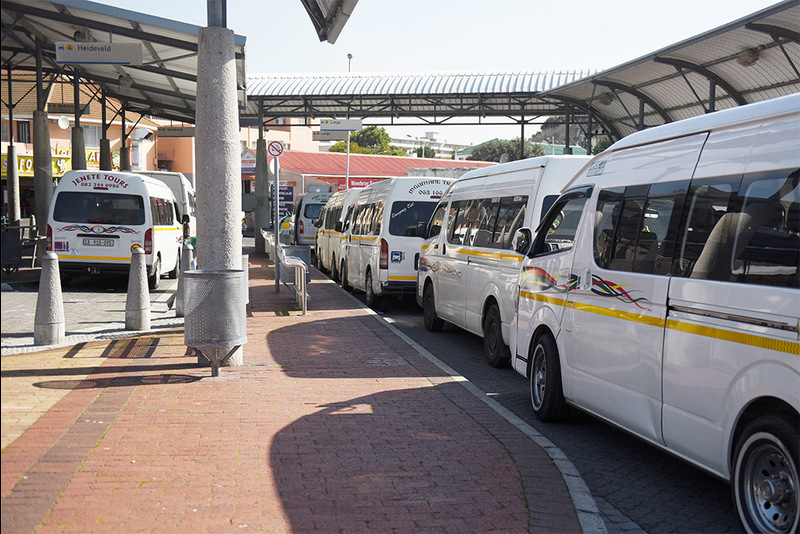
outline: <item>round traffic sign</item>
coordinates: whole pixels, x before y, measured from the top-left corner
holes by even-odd
[[[284,149],[284,145],[282,141],[270,141],[267,148],[269,156],[274,157],[280,157],[283,153]]]

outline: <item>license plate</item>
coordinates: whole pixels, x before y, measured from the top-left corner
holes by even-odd
[[[83,246],[92,246],[113,247],[114,245],[114,239],[86,238],[83,238]]]

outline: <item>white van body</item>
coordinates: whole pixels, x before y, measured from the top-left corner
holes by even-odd
[[[330,192],[311,192],[301,194],[295,199],[292,210],[291,215],[289,232],[290,236],[291,244],[298,245],[314,245],[316,237],[317,229],[314,223],[323,207],[332,195]]]
[[[179,216],[178,221],[182,222],[184,215],[188,215],[189,219],[189,236],[191,240],[191,244],[194,245],[196,238],[196,193],[194,188],[190,181],[181,172],[157,171],[137,171],[135,173],[157,179],[165,183],[172,191],[177,201],[178,214]]]
[[[470,171],[452,184],[445,193],[428,225],[422,245],[416,294],[417,302],[423,307],[425,328],[431,331],[441,330],[443,320],[483,337],[487,359],[494,368],[509,363],[510,326],[515,312],[515,292],[522,256],[512,249],[511,242],[517,228],[536,226],[542,215],[558,197],[562,189],[591,157],[587,156],[543,156]]]
[[[58,254],[60,271],[66,279],[77,274],[117,272],[129,273],[133,248],[138,246],[144,249],[148,276],[151,289],[157,288],[162,273],[168,272],[171,279],[178,275],[182,230],[178,220],[176,200],[170,188],[162,181],[132,173],[101,171],[74,170],[64,174],[55,190],[48,217],[47,238],[47,250]]]
[[[322,209],[316,223],[317,227],[315,255],[318,269],[330,271],[333,281],[339,281],[339,261],[342,257],[343,239],[342,231],[349,207],[359,192],[360,188],[349,188],[333,194]]]
[[[577,176],[543,220],[528,252],[529,228],[517,233],[518,250],[526,252],[519,282],[518,317],[512,333],[513,368],[530,379],[533,409],[542,420],[559,419],[566,404],[577,406],[732,483],[734,500],[746,531],[797,532],[800,527],[799,423],[800,371],[800,93],[645,130],[623,139],[598,156]]]
[[[372,184],[359,192],[349,209],[343,230],[345,238],[344,255],[341,261],[340,274],[343,287],[348,288],[352,287],[365,292],[368,305],[377,304],[383,295],[391,294],[401,297],[406,294],[414,294],[416,287],[418,256],[422,239],[416,233],[418,223],[428,220],[445,190],[454,180],[447,178],[412,177],[396,177]]]

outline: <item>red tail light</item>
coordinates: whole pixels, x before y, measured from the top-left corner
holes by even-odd
[[[379,262],[379,269],[388,269],[389,257],[388,243],[385,239],[381,239],[381,244]]]
[[[145,233],[144,242],[144,250],[145,254],[151,254],[153,246],[153,229],[149,228]]]
[[[300,221],[299,222],[299,232],[300,234],[304,234],[304,224],[302,220]]]
[[[46,251],[53,251],[53,242],[52,227],[49,225],[47,225],[46,232]]]

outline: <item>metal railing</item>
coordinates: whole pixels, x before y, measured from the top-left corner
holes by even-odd
[[[270,257],[275,263],[285,267],[289,267],[294,269],[294,280],[292,284],[284,283],[287,287],[291,287],[295,294],[298,305],[301,307],[303,315],[307,314],[308,295],[306,282],[309,271],[309,266],[301,259],[295,256],[286,255],[285,248],[282,244],[275,244],[275,238],[274,233],[261,229],[262,235],[270,247]],[[279,268],[276,268],[276,276],[278,276]]]

